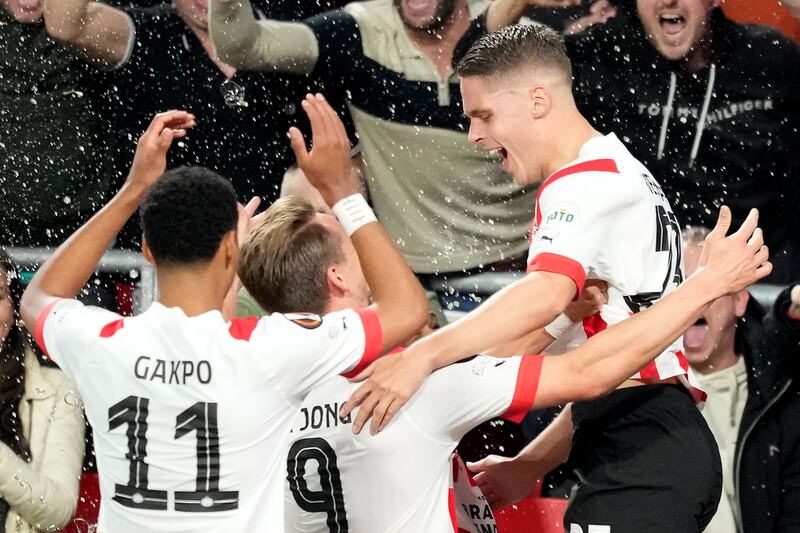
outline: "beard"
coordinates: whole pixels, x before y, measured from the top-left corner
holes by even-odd
[[[410,20],[406,16],[402,8],[402,4],[403,0],[394,0],[394,4],[400,16],[402,21],[406,27],[412,30],[434,31],[439,29],[444,26],[446,22],[453,13],[459,0],[439,0],[435,11],[431,19],[421,25]]]

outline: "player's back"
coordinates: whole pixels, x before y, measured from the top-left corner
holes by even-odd
[[[282,531],[284,454],[288,427],[309,386],[315,386],[327,372],[334,374],[352,368],[364,349],[364,334],[331,318],[331,328],[323,328],[318,317],[310,326],[302,320],[292,320],[285,315],[225,322],[218,310],[187,318],[181,310],[156,304],[139,316],[125,318],[101,309],[84,307],[76,302],[55,309],[45,326],[44,336],[54,359],[74,381],[84,400],[87,417],[93,427],[102,501],[99,524],[102,530],[117,532],[164,531]],[[355,332],[349,345],[334,340],[351,334],[344,330]],[[330,350],[344,354],[336,361]],[[357,352],[354,362],[346,361]]]
[[[330,531],[363,531],[388,533],[453,532],[450,489],[453,468],[450,458],[458,442],[465,433],[482,422],[499,415],[518,421],[532,405],[536,384],[517,378],[541,362],[538,357],[497,359],[481,356],[470,361],[450,366],[434,373],[387,427],[376,436],[369,436],[367,428],[358,435],[352,435],[351,418],[341,419],[338,415],[340,407],[356,387],[342,378],[335,378],[310,393],[292,427],[291,443],[287,460],[286,531],[292,533],[326,533]],[[487,505],[479,520],[494,522]]]

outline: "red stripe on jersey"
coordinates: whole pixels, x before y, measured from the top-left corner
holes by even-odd
[[[527,355],[523,357],[519,367],[515,388],[514,396],[508,409],[499,416],[519,424],[533,406],[538,388],[544,356],[540,355]]]
[[[685,355],[682,351],[678,351],[674,353],[677,358],[679,363],[679,364],[684,371],[684,372],[688,373],[689,368],[689,364],[687,359],[686,359]]]
[[[542,183],[537,192],[536,201],[536,211],[535,220],[537,225],[541,223],[541,213],[538,207],[539,199],[545,188],[557,180],[569,175],[586,172],[600,172],[619,173],[618,167],[613,159],[599,159],[581,162],[557,171],[551,175]]]
[[[552,253],[544,252],[534,257],[528,266],[526,272],[529,273],[539,271],[562,274],[570,278],[576,284],[577,292],[575,299],[579,298],[585,282],[586,276],[585,270],[580,263],[568,257]]]
[[[249,341],[253,331],[257,327],[259,320],[257,317],[247,317],[245,318],[233,318],[230,322],[229,332],[232,337],[239,340]]]
[[[455,493],[453,488],[448,489],[448,506],[454,533],[455,532],[458,533],[461,531],[458,526],[458,519],[456,513],[456,508]]]
[[[601,316],[600,312],[598,312],[593,315],[584,319],[583,320],[583,328],[587,338],[589,338],[605,330],[608,326]]]
[[[104,338],[108,338],[112,337],[115,333],[124,327],[124,323],[123,319],[118,319],[107,324],[100,330],[99,337]]]
[[[644,367],[639,371],[639,375],[642,381],[648,381],[652,382],[661,380],[655,361],[651,361]]]
[[[365,343],[364,352],[359,362],[350,371],[340,374],[345,378],[350,379],[356,376],[377,359],[382,350],[383,340],[383,332],[377,312],[371,309],[363,308],[354,310],[359,316],[364,329],[365,337]]]
[[[40,314],[35,325],[35,340],[42,351],[45,355],[49,355],[48,351],[46,347],[43,335],[44,327],[47,318],[53,308],[62,299],[56,299],[46,306]]]

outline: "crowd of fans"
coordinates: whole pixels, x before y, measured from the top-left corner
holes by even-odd
[[[407,0],[333,1],[175,0],[171,3],[75,0],[0,0],[0,247],[50,247],[60,244],[118,190],[131,164],[136,140],[157,111],[186,108],[197,117],[197,125],[170,153],[170,166],[205,166],[230,180],[240,201],[258,195],[267,206],[284,194],[299,194],[324,210],[325,204],[296,168],[287,133],[291,126],[309,130],[300,102],[307,92],[323,92],[342,117],[354,146],[353,158],[375,213],[429,293],[432,311],[443,321],[433,282],[476,273],[523,270],[536,188],[521,188],[503,173],[496,156],[470,144],[454,62],[480,35],[520,21],[541,21],[564,33],[572,68],[577,106],[599,132],[614,132],[659,180],[681,223],[711,227],[721,204],[732,207],[735,225],[757,206],[775,268],[767,282],[788,287],[767,313],[745,292],[687,332],[687,357],[712,395],[705,416],[720,445],[725,483],[723,503],[709,531],[788,531],[800,522],[800,433],[782,422],[800,412],[800,391],[797,387],[798,325],[786,312],[800,305],[800,294],[789,286],[800,279],[800,223],[792,210],[800,201],[800,21],[800,3],[762,0],[755,15],[737,1],[699,0],[438,0],[433,20]],[[17,318],[21,276],[9,258],[0,254],[0,479],[0,532],[64,527],[75,510],[84,444],[84,423],[79,401],[67,379],[38,356]],[[141,230],[133,219],[114,246],[138,250]],[[689,233],[684,254],[688,265],[701,228]],[[261,311],[244,292],[238,305],[249,315]],[[508,490],[515,497],[531,488],[527,478]],[[670,39],[678,33],[692,37],[677,47]]]

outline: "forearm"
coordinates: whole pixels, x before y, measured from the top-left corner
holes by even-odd
[[[458,321],[417,342],[414,346],[431,368],[438,369],[475,354],[518,340],[552,321],[571,301],[576,291],[574,283],[563,275],[535,271],[521,280],[501,290],[486,301],[477,309]]]
[[[301,74],[308,74],[312,72],[319,55],[319,48],[316,38],[310,28],[304,24],[269,20],[263,21],[256,20],[249,0],[209,0],[209,32],[218,55],[221,60],[237,68],[248,70],[276,70]]]
[[[495,0],[487,10],[486,17],[486,24],[488,32],[494,32],[506,26],[517,24],[528,6],[527,2],[520,0]]]
[[[543,352],[555,339],[542,328],[534,331],[517,340],[486,350],[485,353],[496,357],[512,357],[517,355],[536,354]]]
[[[33,328],[40,312],[47,304],[43,302],[53,297],[64,298],[74,298],[91,277],[98,263],[116,235],[137,208],[145,191],[126,184],[115,197],[57,249],[38,271],[24,293],[21,304],[21,310],[23,319],[29,328]]]
[[[697,275],[691,277],[671,293],[662,298],[657,304],[613,326],[600,334],[594,336],[577,348],[560,357],[558,363],[568,365],[564,374],[573,376],[576,390],[571,399],[584,399],[603,394],[612,390],[651,361],[677,339],[706,309],[721,294],[714,291],[706,278],[714,275],[698,271]]]
[[[87,2],[83,0],[49,0],[45,2],[44,14],[47,31],[54,39],[72,45],[88,58],[93,61],[110,66],[115,66],[125,60],[134,34],[133,26],[127,14],[119,10],[97,2]]]
[[[521,465],[528,465],[542,476],[551,471],[566,461],[570,453],[574,428],[572,423],[571,404],[566,406],[554,420],[541,434],[518,453],[514,460]]]
[[[428,302],[421,285],[388,235],[379,223],[373,222],[361,227],[353,233],[352,240],[357,252],[366,279],[371,291],[374,304],[380,318],[384,334],[383,345],[384,351],[397,347],[418,331],[428,321]]]

